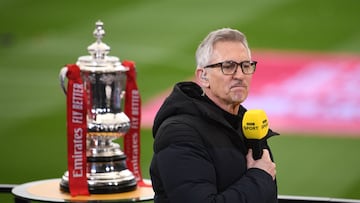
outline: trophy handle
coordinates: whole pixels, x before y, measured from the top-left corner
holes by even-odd
[[[68,69],[67,67],[63,67],[60,71],[59,76],[60,84],[62,89],[65,94],[66,95],[67,95],[67,91],[65,87],[64,82]]]

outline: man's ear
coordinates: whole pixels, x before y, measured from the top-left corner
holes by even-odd
[[[208,78],[206,77],[206,73],[204,70],[201,74],[201,76],[200,76],[202,80],[208,81]]]
[[[205,87],[209,87],[209,80],[207,76],[207,71],[206,73],[205,69],[201,68],[197,69],[196,70],[196,77],[198,82],[200,86]]]

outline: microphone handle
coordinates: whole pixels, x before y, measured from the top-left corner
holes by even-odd
[[[256,160],[261,159],[261,158],[263,154],[263,145],[261,141],[259,140],[255,140],[257,141],[252,142],[251,147],[253,151],[253,156],[254,160]]]

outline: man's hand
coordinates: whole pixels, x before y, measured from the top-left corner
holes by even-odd
[[[246,157],[247,161],[247,167],[248,169],[253,168],[258,168],[263,170],[272,176],[273,180],[275,179],[276,173],[276,167],[275,163],[271,160],[269,151],[267,149],[263,149],[263,154],[261,158],[262,159],[254,160],[252,154],[252,149],[249,149],[248,153]]]

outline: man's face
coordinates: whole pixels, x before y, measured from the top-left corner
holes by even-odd
[[[237,72],[233,75],[224,75],[222,72],[220,67],[216,68],[206,68],[209,85],[209,88],[206,93],[208,97],[221,107],[225,109],[230,109],[228,108],[241,103],[247,98],[250,86],[252,75],[245,75],[243,74],[240,66],[238,66]],[[238,42],[219,41],[214,46],[214,50],[212,58],[209,64],[212,64],[231,60],[239,63],[246,60],[248,61],[251,60],[246,48],[242,43]]]

